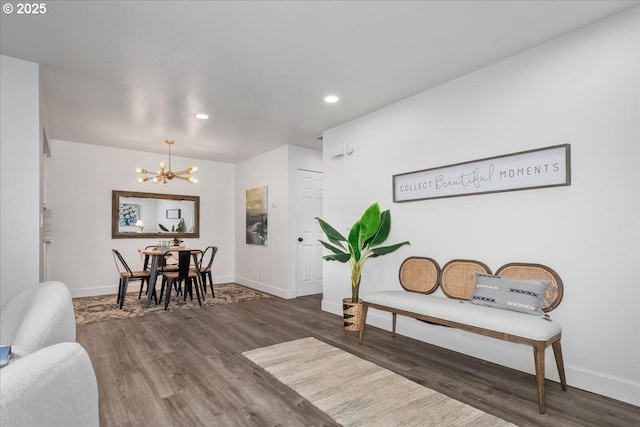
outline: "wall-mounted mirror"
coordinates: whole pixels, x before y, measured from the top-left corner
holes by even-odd
[[[112,190],[112,238],[199,238],[199,196],[175,195],[168,194],[133,192]]]

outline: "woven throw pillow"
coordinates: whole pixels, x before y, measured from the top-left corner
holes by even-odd
[[[516,311],[529,314],[540,315],[544,314],[541,309],[547,288],[551,282],[550,280],[526,280],[495,276],[478,273],[476,280],[476,285],[471,302],[475,304]]]

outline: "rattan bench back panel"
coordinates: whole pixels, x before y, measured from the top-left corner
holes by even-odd
[[[448,297],[457,299],[468,300],[472,299],[476,284],[476,273],[491,274],[491,270],[488,266],[481,262],[473,260],[456,259],[449,262],[443,267],[441,277],[441,284],[443,293]]]
[[[519,279],[527,279],[531,280],[540,279],[548,279],[552,281],[547,289],[542,309],[543,311],[548,312],[557,307],[561,302],[563,295],[563,284],[561,279],[557,273],[552,269],[546,266],[540,264],[522,263],[510,263],[501,267],[497,270],[496,275],[501,276]]]
[[[405,290],[415,292],[429,294],[434,292],[437,288],[439,284],[440,274],[440,268],[438,263],[434,259],[423,257],[408,257],[402,264],[399,271],[399,280],[401,285]]]

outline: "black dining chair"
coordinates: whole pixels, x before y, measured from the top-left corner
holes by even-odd
[[[202,305],[200,293],[200,288],[197,281],[197,274],[196,270],[200,268],[200,255],[196,256],[196,269],[191,269],[190,266],[192,253],[188,250],[183,251],[179,251],[178,260],[178,271],[173,272],[173,271],[163,273],[163,279],[166,278],[167,280],[163,280],[163,285],[161,291],[160,300],[162,300],[163,295],[166,291],[165,300],[165,310],[167,310],[170,298],[171,290],[174,285],[177,289],[181,289],[181,284],[183,280],[185,283],[184,294],[183,298],[185,301],[188,293],[193,301],[193,288],[195,287],[199,305]],[[194,282],[196,282],[194,287]]]
[[[144,256],[143,265],[143,271],[149,271],[149,273],[151,269],[150,262],[150,258],[149,254]],[[152,245],[144,247],[144,250],[151,250],[155,248],[157,246]],[[138,300],[139,299],[140,299],[142,294],[143,288],[143,286],[141,286],[139,292]],[[146,295],[149,289],[149,280],[147,280],[147,288],[145,293]]]
[[[207,283],[207,278],[208,278],[212,293],[212,297],[215,297],[212,278],[212,264],[215,256],[218,250],[218,247],[208,246],[205,250],[202,255],[202,259],[200,268],[199,273],[201,277],[201,282],[203,287],[203,291],[206,295]]]
[[[147,288],[149,288],[149,283],[150,271],[146,270],[138,271],[132,271],[118,250],[112,249],[112,252],[117,269],[120,276],[117,303],[122,310],[123,306],[124,300],[126,294],[129,280],[141,280],[141,290],[144,286],[145,280],[147,283]],[[152,289],[153,294],[152,295],[157,305],[157,299],[155,293],[155,286]]]
[[[160,261],[158,268],[158,274],[161,275],[166,271],[172,271],[174,272],[178,270],[178,266],[174,263],[175,257],[168,251]],[[143,262],[143,270],[151,271],[150,259],[151,257],[145,254]],[[145,251],[149,250],[153,250],[159,247],[155,245],[149,245],[144,248]],[[141,298],[143,287],[141,286],[139,293],[139,299]],[[147,289],[145,294],[147,294],[149,286],[148,280],[147,282]],[[163,276],[163,278],[163,283],[165,280]]]

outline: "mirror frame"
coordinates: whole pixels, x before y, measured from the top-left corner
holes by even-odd
[[[123,238],[172,238],[176,237],[183,238],[199,238],[199,216],[200,196],[195,196],[140,192],[112,190],[112,239]],[[169,200],[194,201],[194,232],[190,233],[164,232],[154,232],[126,233],[118,231],[119,207],[119,201],[120,197],[132,197]]]

